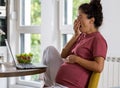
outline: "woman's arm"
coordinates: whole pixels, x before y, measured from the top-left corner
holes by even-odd
[[[68,55],[71,49],[71,48],[79,36],[80,35],[73,35],[73,37],[71,39],[62,50],[61,55],[62,58],[66,58]]]
[[[83,58],[79,57],[75,55],[70,55],[69,57],[68,55],[67,61],[68,59],[68,63],[76,63],[87,69],[91,71],[97,72],[101,73],[99,72],[102,72],[104,65],[104,58],[102,57],[95,57],[94,61],[90,61]]]
[[[72,38],[71,39],[62,50],[61,55],[62,58],[66,58],[68,55],[71,49],[71,48],[78,38],[80,34],[81,33],[79,29],[81,24],[80,23],[80,22],[77,18],[74,23],[74,29],[73,27],[74,31],[74,34]]]

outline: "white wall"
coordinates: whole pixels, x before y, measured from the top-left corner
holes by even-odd
[[[41,15],[42,17],[41,32],[42,37],[41,35],[42,39],[41,37],[41,45],[42,49],[40,50],[44,50],[46,47],[51,45],[57,47],[58,50],[60,45],[60,44],[59,40],[60,42],[59,36],[58,21],[58,5],[57,0],[41,0],[42,6],[42,11]]]
[[[108,51],[107,56],[112,57],[120,57],[120,37],[119,39],[120,35],[120,10],[119,11],[120,5],[120,0],[102,0],[103,9],[104,19],[103,26],[101,27],[101,31],[106,39],[108,44]],[[120,74],[119,73],[120,63],[110,62],[108,63],[106,60],[105,65],[102,75],[101,73],[100,83],[99,81],[99,86],[98,88],[120,88],[120,87],[118,87],[119,77]],[[113,71],[113,66],[114,68],[115,71]],[[118,73],[119,75],[117,75]],[[111,74],[113,75],[110,75]]]
[[[120,35],[120,9],[119,11],[120,5],[120,0],[102,0],[103,9],[104,17],[104,22],[102,27],[101,30],[104,35],[105,39],[106,38],[108,45],[108,52],[107,56],[120,57],[120,51],[119,53],[120,47],[120,37],[119,39]]]

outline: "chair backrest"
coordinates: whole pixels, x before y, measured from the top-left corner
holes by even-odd
[[[89,81],[88,88],[97,88],[100,76],[100,73],[94,72],[93,72],[91,76]]]

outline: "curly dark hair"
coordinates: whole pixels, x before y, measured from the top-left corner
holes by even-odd
[[[85,3],[79,6],[79,11],[80,9],[83,13],[87,14],[87,18],[89,19],[93,17],[95,18],[95,20],[94,24],[96,28],[100,27],[103,21],[103,18],[102,7],[100,3],[101,0],[91,0],[91,2],[89,3]]]

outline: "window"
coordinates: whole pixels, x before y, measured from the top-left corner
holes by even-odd
[[[78,7],[83,3],[87,3],[91,0],[60,0],[60,28],[62,35],[62,41],[63,47],[65,45],[68,40],[72,37],[73,31],[73,25],[72,25],[77,16],[78,12]]]
[[[40,0],[19,0],[17,1],[18,7],[16,8],[20,8],[18,10],[18,26],[17,24],[18,29],[19,39],[18,41],[20,45],[19,48],[19,53],[31,53],[29,52],[33,53],[33,56],[32,63],[40,63],[41,59],[41,52],[40,48],[41,42],[41,34],[40,32],[41,28],[40,30],[41,20],[41,4]],[[19,77],[17,82],[25,85],[26,84],[27,86],[28,82],[32,82],[32,84],[31,86],[37,86],[35,85],[37,84],[33,85],[35,84],[33,83],[37,83],[38,80],[40,84],[40,79],[39,75],[33,75],[31,76],[25,76]],[[37,85],[39,86],[41,84]],[[28,84],[30,85],[30,83]]]
[[[20,25],[23,26],[39,25],[41,24],[41,5],[40,0],[20,0],[20,8],[21,6],[20,13]]]

